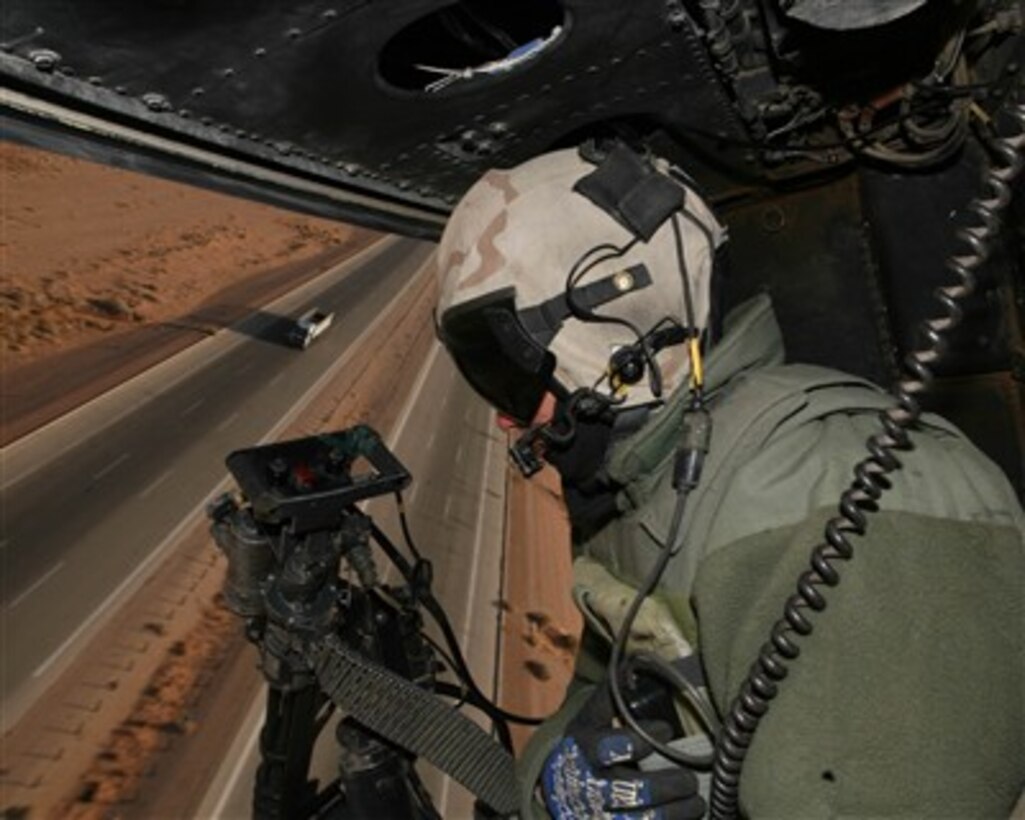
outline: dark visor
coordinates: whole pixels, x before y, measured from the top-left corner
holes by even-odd
[[[501,413],[510,417],[523,427],[530,424],[546,392],[550,387],[556,361],[554,354],[533,338],[523,325],[515,308],[515,288],[509,287],[450,308],[441,315],[437,330],[439,338],[452,355],[460,371],[475,390]]]

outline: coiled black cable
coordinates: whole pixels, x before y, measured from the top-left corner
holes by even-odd
[[[1025,164],[1025,101],[1008,105],[1006,112],[1016,135],[992,138],[989,147],[996,160],[985,169],[982,193],[971,201],[967,209],[973,222],[955,234],[966,249],[949,257],[946,265],[958,280],[954,284],[936,289],[935,295],[946,315],[923,321],[920,327],[924,347],[909,353],[903,362],[908,373],[895,388],[896,405],[879,415],[884,431],[873,436],[866,445],[870,455],[855,466],[853,483],[841,496],[838,514],[825,525],[824,542],[815,547],[810,556],[810,567],[798,577],[796,592],[787,599],[782,617],[775,623],[730,708],[716,743],[710,809],[712,820],[726,820],[737,816],[739,808],[739,783],[744,760],[758,726],[788,671],[788,663],[800,656],[800,638],[812,633],[814,625],[809,615],[824,610],[827,603],[820,586],[836,586],[841,579],[835,562],[852,558],[855,549],[847,535],[866,532],[867,514],[889,485],[886,476],[901,465],[894,451],[909,447],[909,431],[922,415],[918,398],[933,382],[932,366],[942,357],[948,334],[961,322],[963,302],[975,291],[975,273],[988,256],[999,228],[999,216],[1011,200],[1011,183]]]

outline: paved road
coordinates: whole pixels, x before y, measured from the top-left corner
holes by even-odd
[[[497,600],[500,596],[504,514],[505,441],[493,424],[493,415],[459,377],[448,359],[435,350],[424,369],[415,397],[388,440],[415,480],[405,496],[413,537],[422,553],[433,562],[435,573],[434,589],[449,617],[480,687],[486,692],[493,693],[498,621]],[[196,816],[243,819],[250,816],[252,780],[256,765],[256,734],[263,716],[257,703],[239,734],[229,759],[223,763],[203,804],[195,810]],[[459,820],[472,818],[472,799],[456,783],[428,772],[424,778],[443,817]],[[373,501],[367,510],[393,539],[401,538],[393,503]],[[331,780],[336,763],[330,730],[324,730],[326,739],[318,770]]]
[[[118,419],[94,436],[107,419],[97,419],[95,406],[5,449],[2,536],[0,543],[2,570],[0,629],[3,656],[2,685],[5,727],[18,717],[31,691],[67,659],[68,650],[134,575],[169,540],[168,534],[215,490],[224,475],[223,457],[232,449],[258,441],[288,412],[412,277],[430,252],[430,244],[390,239],[355,264],[342,265],[301,290],[304,300],[281,300],[275,308],[292,317],[313,304],[337,311],[333,328],[305,353],[282,344],[288,321],[279,314],[263,312],[195,347],[152,375],[162,382],[129,386],[119,395],[136,406],[108,411]]]

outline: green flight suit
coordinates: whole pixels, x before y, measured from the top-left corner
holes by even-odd
[[[841,584],[825,592],[828,604],[752,742],[740,784],[741,808],[750,818],[1007,817],[1025,784],[1025,516],[1005,476],[950,423],[926,415],[879,505],[849,563],[840,562]],[[655,640],[657,650],[688,641],[701,653],[711,693],[721,713],[725,712],[796,583],[865,450],[865,441],[879,430],[878,411],[894,403],[886,393],[860,379],[820,367],[782,364],[782,340],[767,297],[758,297],[735,311],[706,365],[714,432],[701,483],[688,502],[682,551],[670,563],[649,609],[674,637]],[[627,600],[621,590],[638,587],[665,541],[675,496],[669,481],[684,392],[679,393],[634,436],[615,445],[604,469],[623,488],[616,500],[622,515],[575,549],[576,596],[590,601],[590,618],[617,627]],[[563,710],[541,731],[524,756],[521,770],[529,784],[566,720],[586,697],[575,684]],[[603,673],[599,654],[580,653],[577,683]]]

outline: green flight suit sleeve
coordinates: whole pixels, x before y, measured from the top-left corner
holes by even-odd
[[[959,521],[913,513],[886,511],[871,515],[867,535],[854,538],[855,555],[851,563],[840,562],[841,584],[825,591],[828,609],[812,617],[815,625],[754,738],[741,779],[741,803],[749,818],[836,817],[1007,818],[1025,783],[1025,576],[1022,531],[1016,526],[976,520]],[[721,710],[727,708],[806,564],[811,547],[821,542],[823,523],[833,511],[825,508],[801,522],[756,533],[719,548],[701,564],[694,595],[708,680]]]

